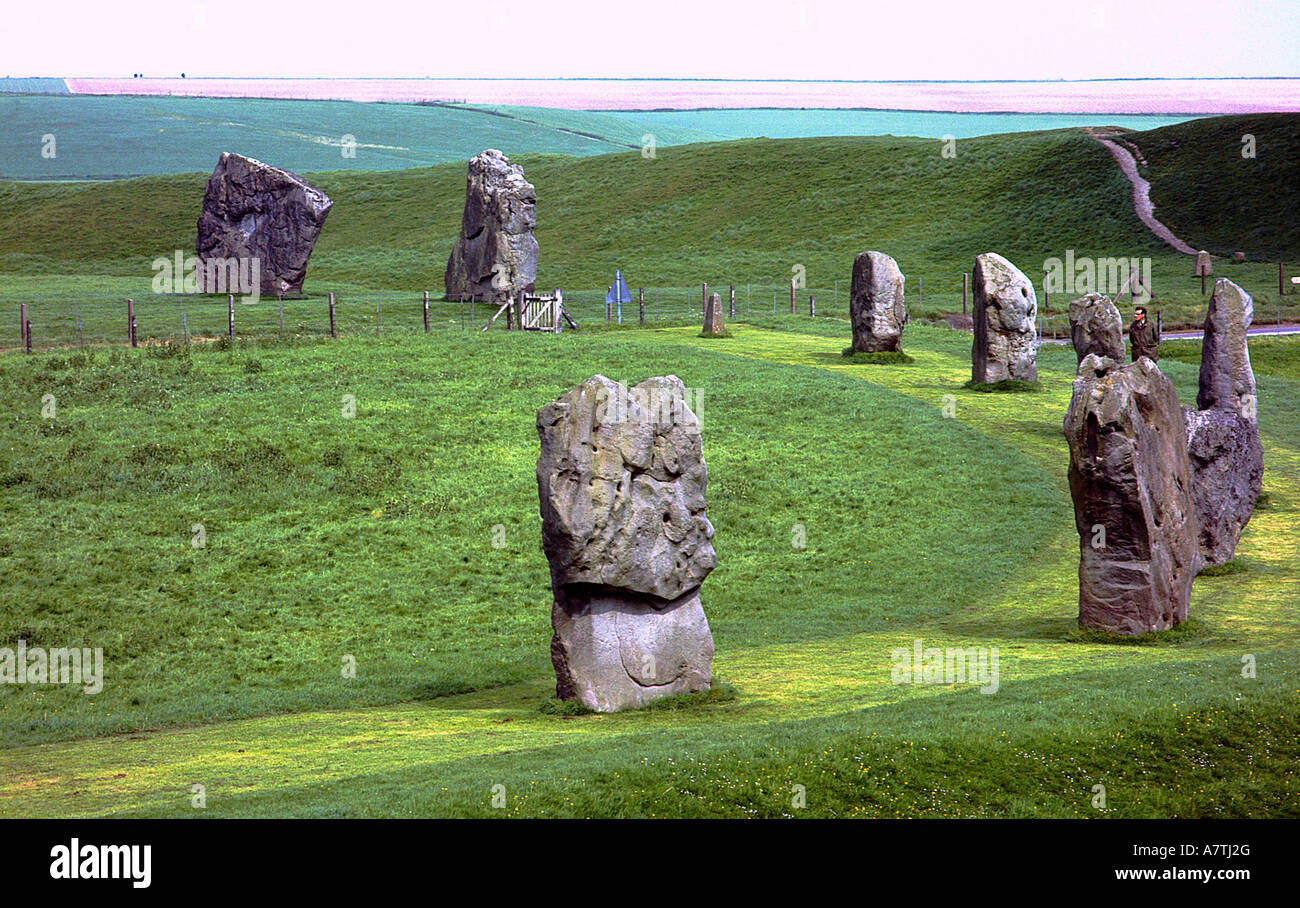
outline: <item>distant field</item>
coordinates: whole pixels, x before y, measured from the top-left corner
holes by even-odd
[[[839,135],[971,136],[1087,125],[1115,125],[1148,130],[1186,119],[1177,117],[1014,114],[956,114],[867,110],[725,110],[610,112],[511,106],[456,106],[404,103],[127,96],[0,94],[0,179],[23,180],[108,179],[210,170],[222,151],[236,151],[298,172],[324,170],[391,170],[464,160],[491,146],[512,154],[533,153],[587,156],[642,147],[648,134],[656,147],[751,137],[791,138]],[[46,135],[55,136],[54,157],[42,155]],[[352,156],[344,156],[346,135],[353,137]]]

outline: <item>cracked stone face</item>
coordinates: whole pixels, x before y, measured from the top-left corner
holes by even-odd
[[[1118,309],[1110,298],[1099,293],[1091,293],[1070,302],[1068,312],[1072,341],[1079,363],[1090,354],[1122,362],[1125,357],[1125,350],[1122,317]]]
[[[978,256],[973,272],[974,336],[972,351],[972,380],[981,384],[1013,379],[1027,381],[1037,381],[1036,357],[1037,343],[1036,315],[1037,305],[1033,284],[1020,270],[1001,255],[988,253]]]
[[[539,411],[537,422],[541,448],[537,471],[544,549],[550,564],[553,593],[553,656],[559,696],[579,699],[592,709],[607,711],[638,705],[659,696],[704,689],[710,685],[713,644],[699,596],[700,585],[716,565],[712,526],[705,515],[706,473],[699,422],[687,404],[685,387],[676,376],[650,379],[629,389],[597,374]]]
[[[533,232],[536,225],[536,189],[525,178],[521,167],[511,164],[502,151],[488,149],[471,159],[468,166],[466,198],[460,235],[449,259],[444,278],[446,296],[452,300],[471,299],[483,301],[506,300],[519,292],[535,290],[539,248]]]
[[[223,153],[207,184],[197,228],[196,253],[205,266],[200,272],[200,287],[207,292],[242,292],[237,288],[216,286],[205,280],[208,264],[220,260],[257,259],[261,295],[301,292],[308,262],[315,242],[333,203],[327,196],[295,174],[237,154]]]

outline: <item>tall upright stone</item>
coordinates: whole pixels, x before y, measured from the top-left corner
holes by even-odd
[[[1071,301],[1068,310],[1072,341],[1079,363],[1090,354],[1119,361],[1125,358],[1122,316],[1110,297],[1094,292]]]
[[[1187,619],[1192,582],[1203,563],[1197,540],[1199,525],[1194,503],[1182,414],[1173,385],[1148,358],[1126,365],[1091,354],[1080,364],[1064,426],[1070,452],[1069,479],[1080,542],[1079,593],[1079,625],[1131,636],[1168,629]]]
[[[198,271],[201,291],[239,293],[242,289],[229,286],[229,273],[220,276],[223,262],[256,261],[260,294],[301,293],[309,258],[333,201],[296,174],[238,154],[222,153],[207,183],[197,227],[196,252],[202,266]]]
[[[876,251],[866,251],[855,256],[850,289],[850,315],[853,338],[852,348],[854,352],[881,352],[901,350],[901,334],[908,320],[905,304],[905,277],[892,257]]]
[[[979,383],[991,383],[1008,380],[1036,381],[1037,324],[1037,302],[1033,284],[1019,269],[996,252],[978,255],[973,272],[974,315],[974,338],[972,350],[972,381]]]
[[[1242,532],[1251,518],[1262,489],[1263,453],[1257,422],[1256,385],[1249,359],[1248,329],[1254,317],[1252,296],[1228,279],[1217,280],[1204,323],[1197,410],[1185,410],[1185,427],[1192,474],[1192,488],[1199,520],[1199,546],[1207,564],[1224,564],[1233,557]]]
[[[1216,280],[1203,327],[1203,340],[1197,405],[1200,410],[1219,408],[1254,415],[1256,395],[1255,381],[1249,358],[1248,329],[1253,320],[1253,299],[1245,290],[1226,278]]]
[[[536,225],[536,189],[525,178],[521,167],[512,164],[500,150],[488,149],[471,159],[468,166],[466,197],[460,234],[451,254],[444,276],[445,291],[449,299],[472,299],[490,302],[503,302],[516,297],[519,292],[532,292],[535,288],[539,248],[533,233]]]
[[[705,514],[706,472],[699,421],[688,404],[685,386],[676,376],[653,378],[629,389],[597,374],[539,411],[536,423],[542,447],[537,469],[544,552],[549,560],[553,592],[551,653],[560,698],[578,700],[591,709],[604,712],[641,705],[659,697],[709,688],[714,646],[700,598],[701,584],[716,565],[712,526]]]
[[[721,297],[719,293],[714,293],[708,299],[705,305],[702,334],[709,336],[723,336],[726,332]]]

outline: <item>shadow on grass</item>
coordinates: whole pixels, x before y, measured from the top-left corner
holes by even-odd
[[[715,676],[711,688],[702,691],[673,695],[654,700],[643,706],[619,711],[623,713],[638,712],[677,711],[711,707],[717,704],[734,701],[739,697],[735,686]],[[565,717],[591,715],[596,713],[577,700],[562,700],[557,697],[551,697],[541,702],[538,710],[544,714]]]

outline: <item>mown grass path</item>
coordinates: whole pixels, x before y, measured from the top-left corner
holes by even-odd
[[[1052,536],[1020,541],[1026,558],[1011,578],[955,612],[866,633],[718,650],[714,670],[741,692],[735,700],[700,708],[564,717],[537,711],[552,686],[549,678],[394,706],[310,712],[0,750],[0,814],[7,816],[151,814],[190,815],[191,785],[206,786],[209,815],[485,814],[492,780],[509,779],[511,815],[584,815],[589,812],[753,814],[731,787],[774,789],[815,771],[818,735],[885,735],[887,753],[928,751],[945,773],[963,764],[947,737],[957,732],[985,762],[1023,760],[1050,764],[1033,735],[1077,739],[1092,729],[1092,751],[1122,739],[1136,711],[1186,728],[1258,695],[1238,671],[1242,652],[1255,653],[1273,694],[1288,687],[1293,708],[1300,572],[1295,530],[1300,502],[1300,453],[1292,439],[1265,435],[1269,506],[1254,518],[1238,550],[1246,571],[1198,580],[1192,601],[1195,626],[1151,646],[1122,646],[1085,637],[1075,629],[1077,545],[1065,484],[1066,449],[1060,431],[1073,369],[1073,351],[1043,350],[1040,394],[981,394],[961,389],[970,371],[964,335],[913,329],[915,364],[888,367],[844,364],[839,325],[822,323],[826,336],[734,324],[728,340],[698,340],[694,328],[644,332],[646,337],[804,369],[812,382],[820,369],[873,382],[935,409],[955,406],[955,419],[972,429],[970,445],[994,437],[1024,452],[1055,482],[1064,514]],[[929,646],[993,646],[1001,650],[1001,696],[981,697],[969,687],[893,684],[890,650],[916,637]],[[1022,793],[1001,804],[901,774],[887,783],[928,792],[922,800],[885,796],[872,815],[1062,812],[1057,801],[1027,802]],[[754,778],[707,774],[730,745],[812,749],[803,766],[753,766]],[[1194,367],[1170,363],[1184,401]],[[699,761],[681,776],[665,745]],[[1157,756],[1153,771],[1172,792],[1179,784]],[[1277,403],[1261,380],[1262,421]],[[1009,784],[989,765],[989,792]],[[916,558],[944,560],[954,552],[917,551]],[[1268,795],[1294,805],[1294,789]],[[592,804],[589,787],[615,800]],[[1159,792],[1143,808],[1159,811]],[[751,763],[737,756],[738,773]]]

